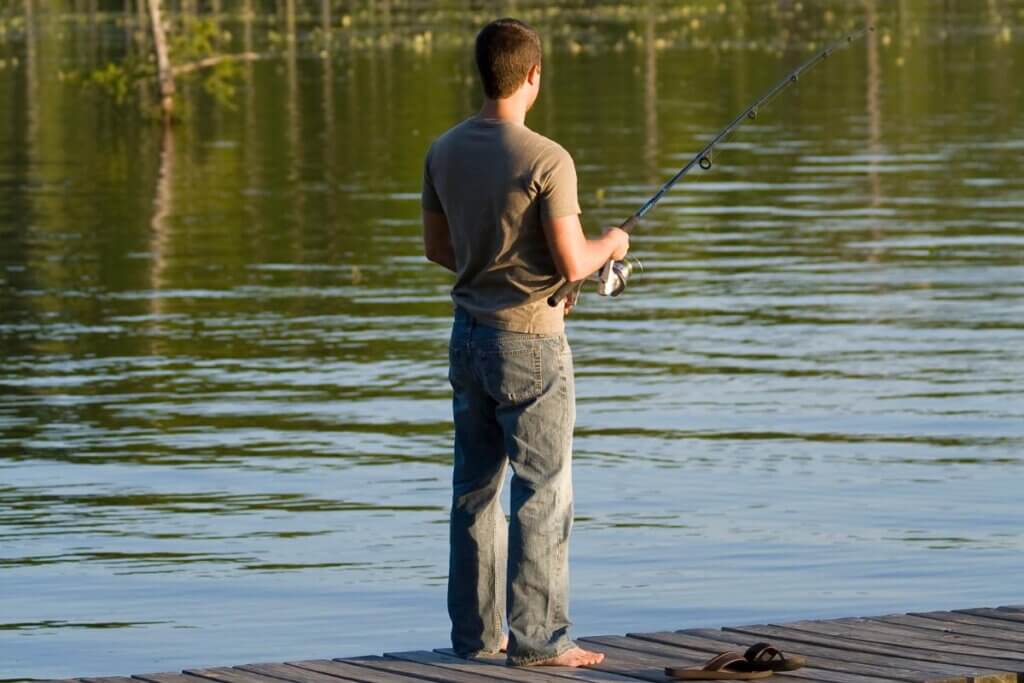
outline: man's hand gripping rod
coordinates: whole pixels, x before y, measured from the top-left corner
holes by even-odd
[[[875,31],[873,26],[861,28],[822,50],[789,73],[725,127],[679,171],[667,182],[635,213],[620,225],[620,229],[630,233],[640,221],[674,185],[696,165],[705,171],[712,167],[712,149],[747,119],[755,119],[760,108],[789,85],[796,82],[802,74],[827,57],[835,50],[843,47],[870,31]],[[606,296],[617,296],[624,290],[632,269],[631,262],[610,260],[598,271],[599,293]],[[573,282],[567,281],[547,300],[550,306],[555,307],[571,293],[577,293],[587,278]]]

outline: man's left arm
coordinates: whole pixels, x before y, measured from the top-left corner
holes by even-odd
[[[424,250],[427,259],[444,267],[452,272],[456,272],[456,266],[454,250],[451,241],[449,226],[446,216],[443,212],[439,212],[424,208],[422,212]]]

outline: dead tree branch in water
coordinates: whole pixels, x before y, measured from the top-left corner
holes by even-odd
[[[234,61],[253,61],[272,58],[277,55],[256,53],[254,52],[245,52],[232,54],[212,56],[191,63],[174,66],[172,70],[175,76],[181,75],[202,69],[214,66],[223,62]]]
[[[165,125],[171,122],[173,111],[175,90],[174,71],[169,58],[166,36],[162,22],[160,0],[147,0],[148,4],[151,27],[154,38],[154,49],[156,54],[162,117]]]

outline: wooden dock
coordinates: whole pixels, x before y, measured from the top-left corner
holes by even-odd
[[[808,666],[797,671],[774,674],[768,681],[855,683],[886,682],[968,683],[1024,683],[1024,605],[740,626],[577,638],[580,645],[606,653],[605,662],[591,669],[543,668],[516,668],[504,666],[504,657],[484,661],[456,659],[449,650],[395,652],[376,656],[249,664],[226,667],[188,669],[178,672],[136,674],[130,677],[92,677],[69,679],[83,683],[285,683],[422,683],[427,680],[442,683],[565,683],[569,680],[606,683],[665,682],[664,667],[698,665],[723,650],[744,648],[758,641],[768,641],[785,652],[807,656]]]

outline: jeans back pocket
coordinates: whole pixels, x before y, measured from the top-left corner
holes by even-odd
[[[500,345],[494,348],[479,352],[480,374],[485,390],[497,402],[503,405],[518,404],[535,399],[542,393],[544,388],[543,355],[541,345],[534,343],[518,343],[507,345]]]

